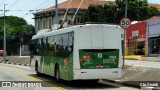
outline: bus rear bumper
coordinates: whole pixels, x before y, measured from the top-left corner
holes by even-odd
[[[74,73],[74,80],[89,80],[92,79],[90,80],[97,79],[115,79],[123,77],[122,76],[122,68],[113,68],[111,69],[83,69],[75,70]]]

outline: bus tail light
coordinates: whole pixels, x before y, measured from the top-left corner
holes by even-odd
[[[82,59],[90,59],[91,58],[90,55],[86,55],[82,56]]]
[[[86,59],[86,58],[85,54],[83,57],[82,55],[82,59]]]
[[[88,58],[86,59],[90,59],[91,58],[90,55],[85,56]]]

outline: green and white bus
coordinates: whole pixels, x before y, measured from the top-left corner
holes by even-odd
[[[88,24],[84,25],[80,25],[64,28],[57,30],[34,35],[32,39],[31,52],[31,68],[35,70],[38,74],[42,73],[47,75],[54,76],[57,81],[61,79],[69,81],[74,80],[89,80],[106,79],[110,79],[121,78],[122,74],[122,46],[121,41],[122,29],[121,27],[116,25],[100,24]]]

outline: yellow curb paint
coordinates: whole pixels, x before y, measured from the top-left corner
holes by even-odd
[[[30,76],[26,74],[12,69],[2,66],[0,66],[0,68],[2,68],[14,73],[18,75],[20,75],[31,79],[35,81],[41,81],[45,84],[53,87],[54,89],[59,90],[69,90],[55,85],[51,83],[49,83],[40,79]]]

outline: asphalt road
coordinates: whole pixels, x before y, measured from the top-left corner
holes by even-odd
[[[34,71],[31,70],[30,67],[17,65],[5,64],[0,63],[0,90],[138,90],[137,88],[127,87],[122,86],[114,84],[114,83],[107,82],[102,80],[102,81],[95,82],[91,81],[73,81],[67,82],[69,81],[63,81],[59,83],[56,83],[54,80],[54,78],[46,75],[37,76]]]
[[[152,61],[154,62],[149,61],[145,61],[135,60],[125,60],[125,65],[139,66],[143,67],[147,67],[160,68],[160,62],[156,62]]]

